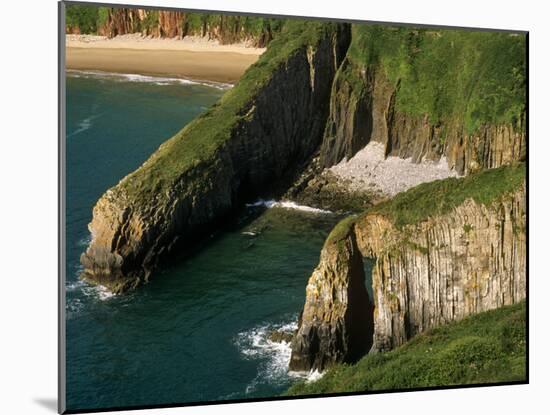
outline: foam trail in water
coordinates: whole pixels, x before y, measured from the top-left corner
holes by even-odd
[[[202,85],[224,90],[232,88],[233,84],[212,81],[200,80],[194,80],[183,78],[166,77],[135,74],[114,73],[98,71],[85,71],[71,70],[66,73],[74,78],[87,78],[92,77],[101,78],[105,78],[116,81],[136,82],[153,83],[157,85],[173,85],[177,84],[184,85]]]
[[[67,137],[71,137],[81,133],[87,130],[93,126],[92,121],[100,116],[102,114],[98,114],[86,118],[79,122],[78,124],[78,128],[74,131],[71,133],[67,135]]]
[[[90,232],[88,235],[82,238],[78,241],[78,245],[81,246],[87,246],[90,244],[92,237],[91,233]]]
[[[246,360],[258,360],[258,371],[257,375],[247,386],[245,392],[248,394],[252,393],[263,383],[275,384],[282,385],[287,383],[290,378],[301,378],[307,381],[311,381],[319,379],[322,375],[318,371],[308,372],[292,372],[288,371],[291,354],[291,347],[290,343],[283,340],[280,342],[276,342],[270,339],[270,335],[273,331],[288,333],[293,333],[298,329],[297,316],[289,322],[276,324],[268,323],[237,334],[235,343]]]
[[[305,212],[314,213],[329,214],[333,213],[331,211],[298,204],[292,201],[285,201],[265,200],[261,199],[256,202],[245,205],[248,207],[265,207],[269,209],[271,208],[278,207],[288,209],[297,210]]]

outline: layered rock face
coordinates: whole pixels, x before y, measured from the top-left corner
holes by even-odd
[[[506,125],[484,125],[473,134],[468,134],[462,124],[458,123],[441,124],[436,126],[430,123],[427,116],[417,117],[405,114],[396,109],[395,97],[400,85],[390,83],[382,71],[376,68],[357,67],[346,60],[336,75],[330,106],[330,114],[320,152],[321,164],[325,167],[331,167],[345,158],[349,159],[372,140],[384,144],[386,155],[410,158],[416,163],[425,160],[437,161],[442,157],[446,158],[449,168],[456,170],[460,174],[467,174],[486,168],[495,168],[516,161],[525,159],[526,149],[526,139],[523,118],[518,126]]]
[[[184,30],[185,13],[176,11],[153,11],[144,9],[126,8],[110,8],[108,14],[108,19],[104,26],[98,28],[100,33],[111,38],[120,35],[136,33],[140,33],[147,36],[173,38],[177,38],[181,39],[185,35]]]
[[[306,287],[306,302],[299,323],[299,328],[292,341],[292,352],[289,369],[297,371],[322,370],[336,362],[354,362],[367,352],[372,345],[373,333],[373,307],[364,284],[365,278],[361,253],[359,252],[353,227],[347,227],[342,231],[336,230],[327,240],[321,253],[320,263],[311,276]]]
[[[252,31],[245,23],[246,17],[211,14],[205,15],[198,13],[190,13],[175,11],[139,9],[133,8],[109,8],[106,22],[98,28],[98,33],[110,38],[120,35],[139,33],[146,36],[181,39],[189,35],[205,37],[217,40],[223,44],[227,44],[245,41],[250,41],[255,47],[265,47],[273,38],[273,32],[269,23],[266,23],[262,29]],[[71,32],[80,31],[78,27],[70,28]]]
[[[309,35],[290,34],[303,42],[294,44],[294,50],[273,50],[248,70],[237,86],[223,97],[221,102],[165,143],[141,167],[103,195],[94,208],[92,221],[89,226],[92,236],[91,244],[81,258],[84,278],[103,284],[115,292],[125,291],[146,280],[162,259],[175,253],[182,254],[248,198],[252,197],[299,165],[317,148],[321,140],[328,113],[328,100],[333,77],[349,43],[349,27],[345,25],[316,25]],[[272,65],[278,62],[274,68],[266,70],[265,65]]]
[[[376,257],[376,264],[372,274],[375,308],[375,328],[374,345],[376,350],[389,350],[402,344],[413,336],[429,328],[463,318],[469,315],[516,303],[526,297],[526,209],[525,184],[520,189],[488,206],[483,205],[469,199],[455,208],[448,214],[398,229],[386,217],[376,214],[367,214],[358,221],[355,227],[359,246],[364,256]]]
[[[342,281],[351,281],[362,267],[361,257],[376,258],[372,276],[374,301],[374,329],[373,350],[386,351],[395,348],[422,331],[477,313],[519,302],[526,297],[526,211],[525,182],[520,187],[486,205],[467,198],[447,213],[430,217],[417,223],[398,226],[386,215],[374,210],[337,227],[346,226],[345,243],[327,243],[323,250],[320,263],[310,279],[306,292],[306,301],[299,328],[292,344],[293,348],[291,368],[309,369],[322,366],[315,362],[345,361],[345,352],[356,345],[342,342],[339,330],[327,329],[335,317],[349,312],[371,310],[369,301],[363,297],[349,295],[344,302],[330,293],[334,286],[342,287]],[[323,333],[322,344],[335,345],[341,349],[321,348],[318,333]],[[371,338],[363,346],[371,346]]]

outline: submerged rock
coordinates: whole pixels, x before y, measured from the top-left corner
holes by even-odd
[[[268,334],[268,339],[273,342],[278,343],[289,343],[293,340],[294,333],[286,331],[276,330],[275,330]]]

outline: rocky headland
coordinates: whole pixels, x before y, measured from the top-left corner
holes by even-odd
[[[236,86],[225,94],[222,100],[165,143],[137,170],[121,180],[119,184],[105,193],[94,208],[92,221],[89,227],[92,237],[91,243],[81,259],[84,268],[83,277],[106,286],[114,292],[121,292],[148,280],[152,272],[165,258],[176,252],[180,255],[254,195],[262,193],[266,185],[286,177],[310,156],[320,144],[327,116],[331,83],[349,43],[349,26],[310,22],[305,30],[301,24],[288,29],[287,35],[278,37],[255,65],[251,66]]]
[[[329,237],[321,254],[320,263],[311,276],[306,289],[306,301],[292,345],[291,370],[323,370],[332,364],[358,360],[349,350],[363,345],[363,354],[373,345],[372,351],[387,351],[399,346],[414,336],[431,328],[464,318],[469,315],[516,303],[524,299],[526,294],[526,222],[525,167],[522,163],[474,174],[465,178],[438,181],[419,186],[377,205],[358,216],[352,216],[339,223]],[[372,276],[374,299],[369,299],[364,286],[363,256],[376,260]],[[354,330],[361,330],[362,341],[354,340]],[[336,352],[325,345],[339,345]],[[354,286],[354,297],[346,290]],[[356,318],[343,319],[352,315]]]
[[[415,30],[402,28],[290,21],[270,43],[265,52],[221,100],[160,147],[139,169],[124,178],[97,201],[89,227],[93,240],[81,258],[84,278],[120,293],[146,282],[168,258],[185,256],[193,246],[246,203],[271,191],[318,208],[357,212],[336,226],[325,242],[318,266],[313,272],[306,289],[306,298],[298,329],[293,338],[290,370],[322,370],[336,363],[356,361],[369,351],[389,351],[428,329],[477,313],[522,301],[526,294],[526,172],[525,39],[505,33]],[[363,257],[376,259],[373,275],[374,298],[370,299],[365,286]]]

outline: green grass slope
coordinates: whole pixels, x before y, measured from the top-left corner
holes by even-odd
[[[526,38],[525,34],[464,30],[438,29],[416,29],[372,24],[366,25],[356,24],[352,30],[352,41],[348,54],[349,59],[358,70],[365,67],[375,67],[382,71],[390,82],[398,86],[395,105],[400,112],[415,116],[429,115],[430,122],[435,125],[457,122],[465,127],[468,133],[472,133],[485,124],[510,124],[519,130],[525,128],[522,121],[525,114],[526,92]]]
[[[365,213],[378,213],[389,217],[397,227],[401,228],[405,225],[418,223],[430,217],[442,215],[450,211],[461,204],[467,199],[471,198],[478,203],[488,206],[499,198],[516,190],[525,182],[526,174],[526,168],[525,163],[519,162],[514,164],[486,170],[460,178],[450,178],[421,184],[405,192],[398,194],[394,198],[375,206]]]
[[[369,391],[502,382],[526,380],[526,305],[523,301],[518,304],[479,314],[454,323],[430,330],[414,338],[404,345],[390,352],[368,355],[353,365],[338,365],[330,369],[320,380],[310,383],[301,382],[294,385],[287,391],[287,395],[322,394],[328,393]]]
[[[334,24],[310,21],[293,20],[288,22],[279,36],[271,42],[269,47],[256,63],[249,67],[235,87],[225,93],[219,101],[160,146],[158,150],[138,169],[126,177],[120,184],[131,197],[148,201],[157,194],[161,198],[169,187],[184,174],[204,162],[215,167],[212,162],[221,146],[231,138],[232,131],[239,122],[247,118],[247,109],[251,107],[255,97],[264,86],[269,83],[277,69],[283,67],[293,55],[297,53],[306,45],[316,45],[319,41],[335,32],[338,26]]]

